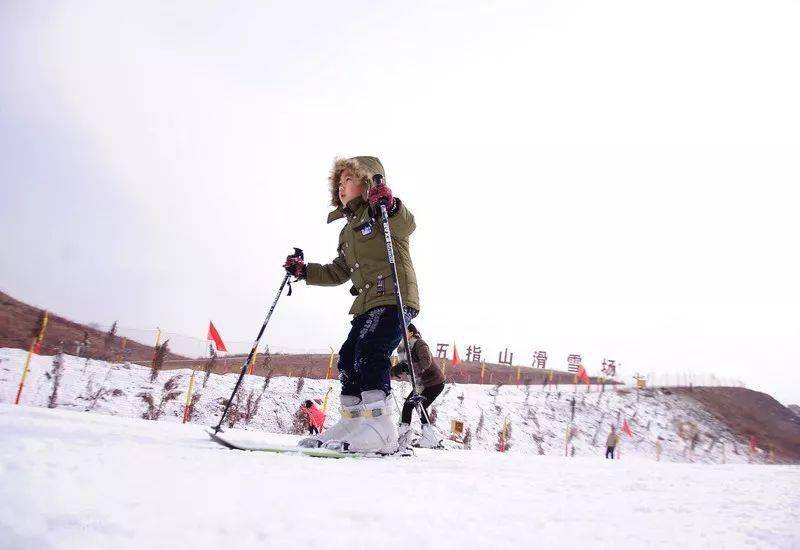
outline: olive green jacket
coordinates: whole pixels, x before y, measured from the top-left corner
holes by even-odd
[[[346,217],[346,223],[339,236],[336,258],[329,264],[308,263],[306,277],[307,284],[319,286],[336,286],[351,280],[352,286],[350,292],[356,297],[349,313],[355,315],[360,315],[375,307],[396,304],[395,291],[388,259],[382,222],[379,216],[374,219],[370,216],[369,205],[361,196],[349,202],[347,207],[335,210],[328,215],[328,223]],[[416,227],[413,215],[399,199],[395,199],[396,204],[389,221],[398,275],[404,306],[420,310],[417,281],[410,254],[409,239]]]

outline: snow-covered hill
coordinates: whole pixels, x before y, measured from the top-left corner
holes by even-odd
[[[747,440],[731,432],[693,400],[659,390],[634,391],[609,389],[601,393],[596,385],[589,394],[584,386],[562,386],[556,388],[449,384],[435,404],[436,424],[443,433],[449,433],[451,420],[463,421],[473,449],[496,450],[507,422],[507,453],[583,457],[602,456],[610,425],[620,427],[626,419],[634,435],[621,435],[621,452],[623,460],[633,456],[656,460],[656,446],[660,436],[661,461],[687,461],[715,463],[765,462],[770,457],[760,450],[751,457]],[[161,371],[154,383],[150,382],[151,369],[129,364],[115,364],[64,355],[61,369],[54,369],[55,357],[34,356],[20,404],[140,418],[145,415],[167,421],[181,422],[191,370]],[[327,426],[338,420],[338,381],[274,377],[266,385],[263,377],[247,375],[238,396],[237,428],[278,433],[298,433],[294,416],[303,399],[323,399],[330,389]],[[208,426],[215,424],[236,380],[236,374],[221,375],[211,374],[204,386],[204,373],[197,373],[193,392],[195,401],[191,422]],[[0,403],[13,403],[26,352],[16,349],[0,349]],[[394,382],[399,404],[410,389],[408,382]],[[693,444],[686,436],[695,429],[698,435]],[[569,427],[575,428],[568,444],[567,439]],[[58,391],[52,394],[58,377]]]

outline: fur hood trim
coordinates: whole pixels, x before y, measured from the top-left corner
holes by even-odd
[[[366,201],[368,198],[368,193],[371,186],[373,185],[372,178],[376,173],[386,177],[384,169],[380,161],[377,157],[367,156],[359,156],[351,158],[336,158],[328,178],[331,200],[330,205],[336,208],[342,207],[339,202],[338,191],[340,175],[345,168],[349,168],[355,172],[364,186],[364,191],[361,197]]]

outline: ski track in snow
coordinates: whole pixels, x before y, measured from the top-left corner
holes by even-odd
[[[637,402],[635,393],[577,393],[575,457],[564,458],[564,436],[570,413],[571,387],[560,395],[525,387],[450,386],[437,406],[440,426],[457,417],[473,429],[473,451],[418,451],[417,457],[337,460],[227,450],[210,441],[203,429],[219,417],[218,399],[229,395],[236,375],[212,375],[206,388],[194,386],[203,393],[193,424],[180,425],[189,371],[167,371],[150,385],[148,369],[66,357],[57,409],[45,409],[53,382],[44,375],[52,366],[52,357],[34,357],[22,400],[23,406],[12,406],[25,354],[20,350],[0,349],[0,549],[145,548],[309,548],[364,547],[432,549],[455,548],[633,548],[679,546],[686,548],[800,548],[800,467],[744,464],[746,442],[737,441],[741,454],[733,453],[734,438],[691,401],[658,392]],[[301,399],[320,397],[332,386],[329,425],[336,420],[338,383],[308,379],[298,396],[297,379],[273,378],[248,429],[227,431],[243,441],[291,444],[298,436],[270,433],[286,431]],[[135,394],[156,388],[156,396],[167,379],[178,374],[183,395],[168,405],[162,423],[139,419],[146,405]],[[674,420],[692,419],[702,431],[728,440],[724,465],[719,441],[706,453],[712,439],[703,437],[691,463],[684,463],[684,444],[675,435]],[[635,437],[623,436],[622,460],[602,459],[608,421],[616,421],[617,410],[630,421]],[[80,412],[92,406],[84,397],[89,379],[94,388],[121,389],[123,395],[100,398],[90,414]],[[505,454],[493,451],[505,417],[511,425],[511,450]],[[657,434],[666,438],[661,463],[654,460],[653,443]],[[264,378],[247,376],[244,391],[261,390]],[[482,410],[485,418],[482,434],[475,433]],[[603,425],[594,446],[591,441],[601,418]],[[399,384],[398,394],[406,395],[408,384]]]

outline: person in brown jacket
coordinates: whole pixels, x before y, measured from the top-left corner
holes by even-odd
[[[605,457],[607,459],[614,459],[614,455],[616,447],[618,444],[620,439],[616,431],[614,426],[611,426],[611,430],[607,438],[607,447]]]
[[[418,387],[423,389],[418,393],[423,399],[421,403],[427,413],[429,407],[444,389],[445,378],[441,370],[433,359],[429,347],[414,324],[408,324],[408,339],[414,367],[414,371]],[[413,433],[410,426],[414,405],[406,399],[402,410],[400,426],[398,430],[399,438],[399,444],[401,448],[408,446]],[[422,434],[417,442],[417,446],[429,448],[441,447],[442,438],[435,428],[428,423],[427,414],[420,418],[422,426]],[[402,342],[397,352],[400,359],[397,365],[393,367],[393,376],[399,376],[403,373],[409,373],[407,353]]]

